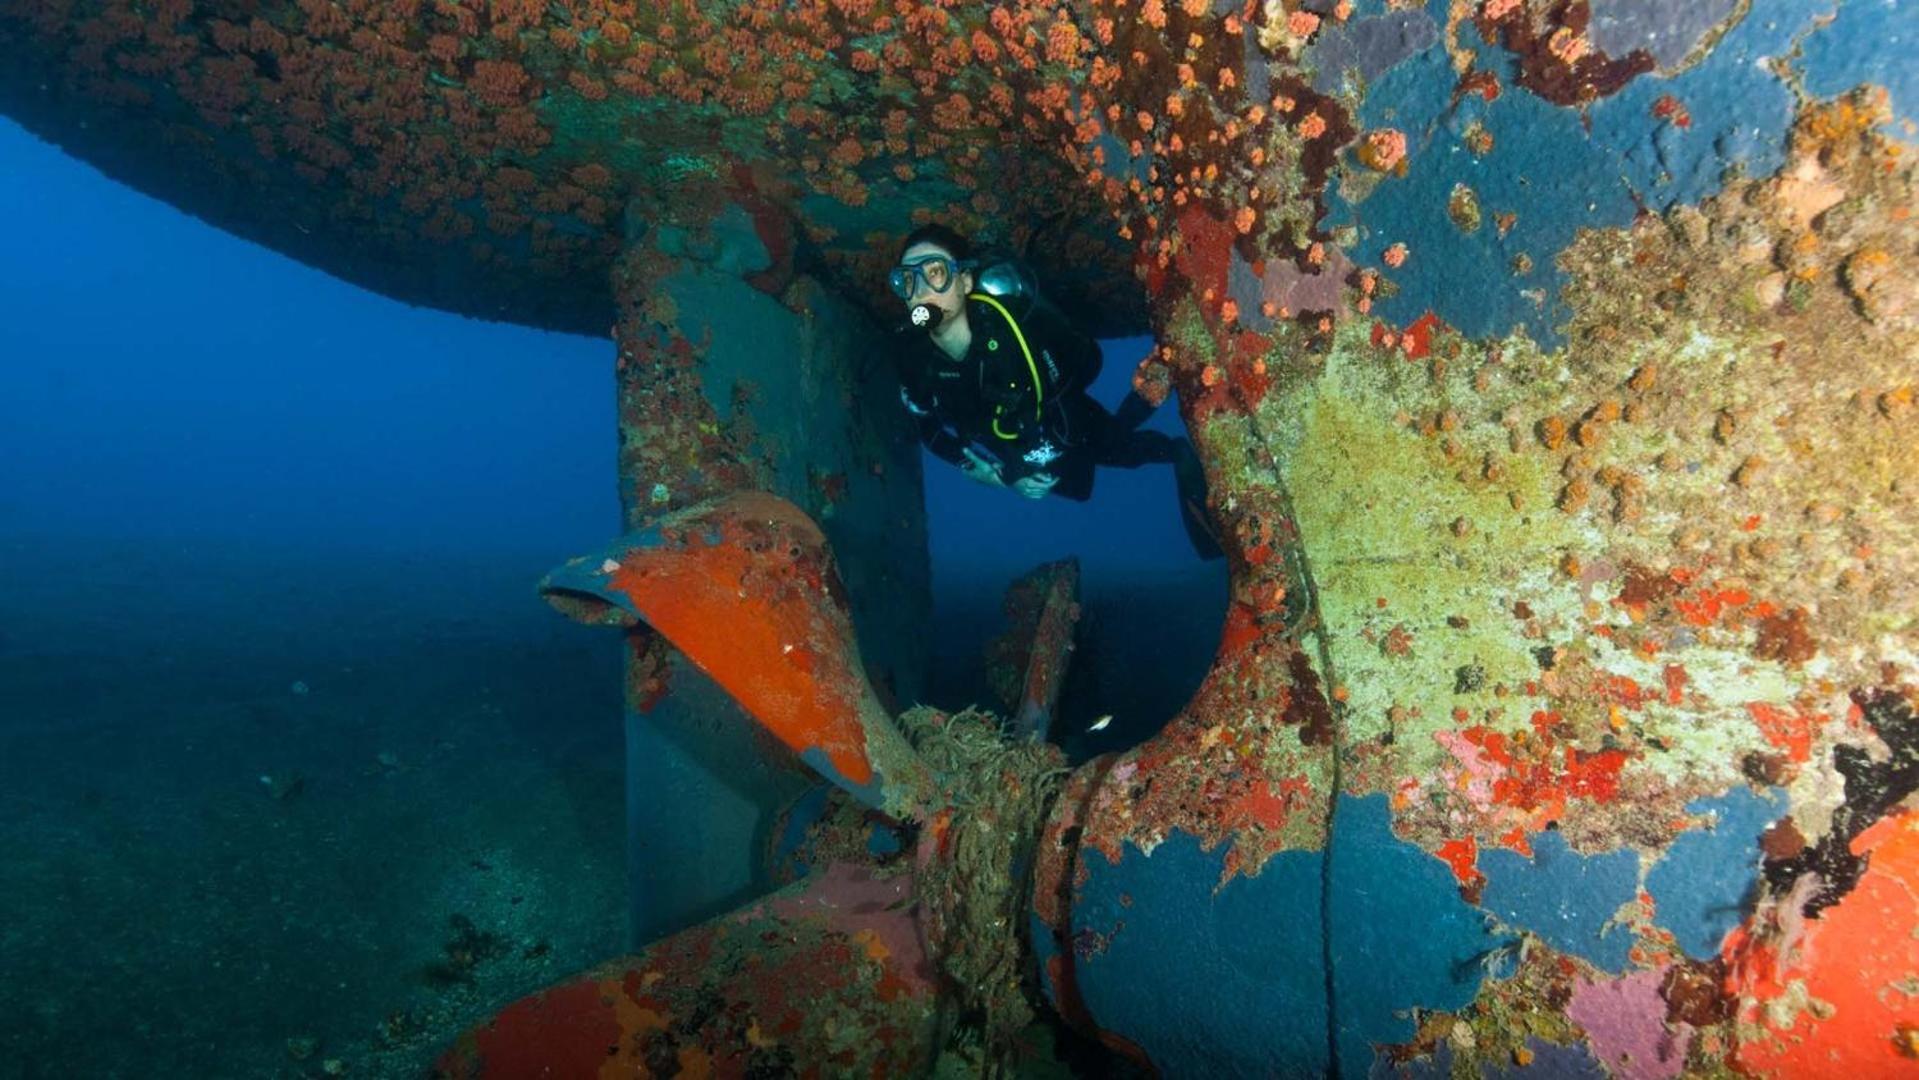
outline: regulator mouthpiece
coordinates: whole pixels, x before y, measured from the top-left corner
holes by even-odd
[[[943,311],[938,307],[923,303],[915,305],[910,309],[909,318],[914,327],[930,332],[938,327],[943,317]]]

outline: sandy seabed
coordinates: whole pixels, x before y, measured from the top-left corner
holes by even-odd
[[[419,1076],[454,1036],[507,1002],[626,948],[623,783],[617,636],[567,624],[534,595],[543,557],[449,560],[427,555],[305,553],[189,544],[0,541],[0,891],[0,1077],[180,1077]]]

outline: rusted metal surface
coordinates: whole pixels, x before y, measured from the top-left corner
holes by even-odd
[[[1070,130],[1049,47],[1025,35],[1047,33],[1053,10],[1035,2],[1008,5],[1006,14],[929,5],[646,2],[611,0],[446,4],[404,0],[267,0],[257,3],[13,0],[0,8],[0,109],[104,169],[214,222],[372,290],[470,315],[598,335],[620,303],[614,278],[634,220],[650,220],[676,192],[729,186],[759,191],[758,206],[813,207],[776,232],[776,264],[799,252],[806,270],[880,310],[887,306],[884,259],[868,242],[872,231],[898,233],[914,207],[937,206],[1034,255],[1050,272],[1055,291],[1112,334],[1146,325],[1139,290],[1105,287],[1125,275],[1129,255],[1045,136]],[[1022,131],[1025,96],[1049,94],[1047,124],[1011,141],[980,135]],[[975,47],[990,48],[995,63],[974,68]]]
[[[615,543],[602,553],[573,560],[549,574],[540,589],[556,607],[585,621],[649,627],[666,639],[737,700],[756,721],[814,770],[868,805],[899,818],[920,817],[939,803],[933,776],[894,727],[865,677],[836,571],[819,528],[793,505],[771,495],[743,491],[668,516],[650,529]]]
[[[1699,205],[1584,234],[1559,259],[1574,282],[1560,348],[1515,336],[1473,341],[1430,313],[1400,327],[1344,315],[1383,289],[1394,267],[1360,270],[1335,319],[1247,334],[1217,305],[1232,282],[1231,232],[1193,220],[1170,271],[1195,276],[1172,318],[1175,346],[1148,360],[1177,386],[1207,460],[1235,563],[1235,598],[1213,674],[1189,708],[1156,739],[1109,762],[1071,811],[1077,840],[1065,900],[1041,898],[1048,926],[1074,959],[1061,1007],[1174,1073],[1278,1069],[1480,1074],[1530,1068],[1546,1073],[1815,1075],[1835,1061],[1868,1071],[1904,1068],[1912,1029],[1910,953],[1831,913],[1863,887],[1861,829],[1890,827],[1919,778],[1910,773],[1914,605],[1902,567],[1912,561],[1912,443],[1900,433],[1915,341],[1911,282],[1886,271],[1878,253],[1911,249],[1911,165],[1879,132],[1892,115],[1872,92],[1804,109],[1774,174],[1741,181]],[[1860,905],[1911,932],[1919,905],[1884,878]],[[1869,962],[1801,948],[1813,928],[1857,939]],[[1143,988],[1149,970],[1184,1003],[1170,1018]],[[1784,940],[1801,968],[1782,978],[1768,944]]]
[[[1057,704],[1074,651],[1074,634],[1080,614],[1078,560],[1068,559],[1037,567],[1010,585],[1001,606],[1010,626],[987,646],[988,676],[1003,701],[1010,705],[1012,730],[1020,737],[1044,740],[1056,714]]]
[[[859,644],[857,659],[887,710],[917,696],[928,647],[916,632],[931,608],[923,522],[905,509],[920,500],[920,475],[902,415],[860,407],[861,401],[895,394],[890,373],[869,363],[877,329],[795,267],[792,213],[768,203],[745,177],[726,185],[684,177],[652,194],[628,214],[629,241],[615,265],[615,393],[619,426],[618,483],[625,531],[644,531],[675,511],[741,489],[767,490],[802,508],[832,542]],[[657,633],[636,633],[627,672],[628,832],[634,941],[645,941],[731,908],[768,886],[754,848],[772,816],[807,782],[790,753],[779,748]]]
[[[439,1063],[436,1074],[449,1077],[741,1075],[908,1075],[928,1067],[938,1051],[942,1023],[932,968],[906,903],[912,898],[907,876],[837,863],[740,911],[700,925],[507,1007],[484,1026],[461,1038]]]

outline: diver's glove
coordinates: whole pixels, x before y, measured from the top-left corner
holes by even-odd
[[[1014,481],[1011,486],[1021,495],[1036,500],[1045,497],[1057,482],[1058,477],[1047,473],[1033,473]]]
[[[1006,486],[1000,462],[968,446],[963,449],[964,460],[960,467],[969,478],[988,485],[1002,487]]]

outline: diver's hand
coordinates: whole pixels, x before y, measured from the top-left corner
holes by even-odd
[[[1001,463],[980,453],[969,447],[963,449],[965,459],[961,467],[966,476],[974,480],[992,486],[1002,487],[1006,486],[1001,470]]]
[[[1057,481],[1057,477],[1044,473],[1035,473],[1015,481],[1012,486],[1020,494],[1030,499],[1040,499],[1048,494]]]

